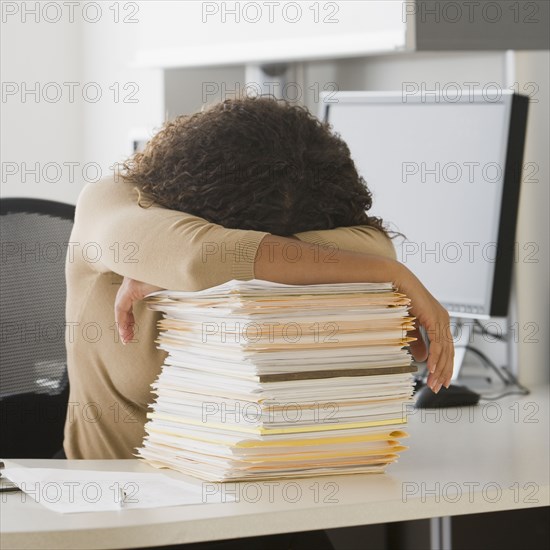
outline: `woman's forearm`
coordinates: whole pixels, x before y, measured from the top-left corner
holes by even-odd
[[[396,261],[379,255],[358,253],[311,244],[294,239],[268,235],[261,241],[254,265],[255,278],[279,283],[300,285],[313,284],[356,282],[396,282],[402,278],[403,266]]]

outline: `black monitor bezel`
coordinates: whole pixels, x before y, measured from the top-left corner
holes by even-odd
[[[511,99],[511,106],[505,166],[497,242],[497,247],[492,289],[491,304],[489,315],[493,317],[506,317],[508,313],[512,281],[512,276],[515,259],[517,223],[519,208],[519,202],[523,171],[523,163],[529,101],[527,96],[512,94]]]

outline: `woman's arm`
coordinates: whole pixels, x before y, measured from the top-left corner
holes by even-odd
[[[393,282],[397,288],[411,298],[412,304],[411,312],[426,329],[430,342],[430,349],[427,363],[430,373],[427,384],[437,393],[442,385],[449,386],[452,374],[454,351],[448,313],[433,297],[414,275],[405,266],[390,258],[373,254],[367,254],[321,247],[312,247],[309,243],[268,234],[261,242],[254,263],[254,278],[281,283],[295,285],[352,282]],[[115,312],[122,340],[127,342],[132,336],[132,306],[134,301],[142,299],[157,288],[134,281],[125,280],[117,296],[115,307]]]
[[[396,252],[392,240],[379,230],[371,226],[360,225],[362,226],[340,227],[333,229],[302,232],[295,235],[300,240],[311,244],[311,246],[326,246],[335,250],[344,250],[381,255],[393,259],[397,259]]]
[[[88,250],[92,261],[88,262],[90,269],[106,273],[111,272],[156,286],[175,290],[194,291],[218,285],[232,279],[248,280],[254,277],[254,262],[259,244],[268,233],[255,231],[228,229],[193,215],[156,206],[144,208],[138,205],[138,194],[130,183],[108,178],[89,184],[84,188],[78,200],[71,242],[75,250]]]
[[[331,247],[313,247],[307,243],[270,235],[262,240],[255,263],[255,278],[294,285],[357,282],[392,282],[399,291],[407,295],[411,300],[411,313],[426,330],[430,343],[427,367],[430,373],[427,384],[437,393],[443,384],[446,388],[450,384],[453,370],[454,348],[448,313],[422,284],[414,274],[403,265],[390,258],[374,254],[366,254],[343,250],[335,250]],[[416,359],[423,360],[421,349],[417,349]]]
[[[344,250],[377,255],[396,260],[397,256],[392,240],[381,231],[371,226],[361,225],[362,226],[340,227],[329,230],[321,230],[304,232],[294,235],[299,239],[309,243],[313,246],[327,246],[330,254],[340,250]],[[417,339],[410,343],[410,350],[416,361],[425,361],[428,355],[427,347],[417,321],[415,321],[415,329],[408,335]]]

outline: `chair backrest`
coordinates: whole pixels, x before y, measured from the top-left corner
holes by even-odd
[[[75,206],[46,200],[10,198],[0,201],[1,266],[0,271],[0,416],[0,456],[7,458],[48,458],[61,448],[68,396],[68,384],[65,341],[65,260],[74,218]]]

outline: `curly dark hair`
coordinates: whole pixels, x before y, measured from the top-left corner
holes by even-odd
[[[195,215],[226,227],[264,231],[281,236],[286,236],[305,231],[329,229],[343,226],[364,225],[372,226],[387,234],[381,219],[366,215],[372,204],[372,197],[363,178],[359,176],[347,145],[330,127],[313,116],[306,108],[271,98],[260,97],[225,100],[191,116],[180,116],[166,124],[148,143],[143,152],[136,153],[124,163],[123,178],[135,184],[142,193],[161,206]]]

